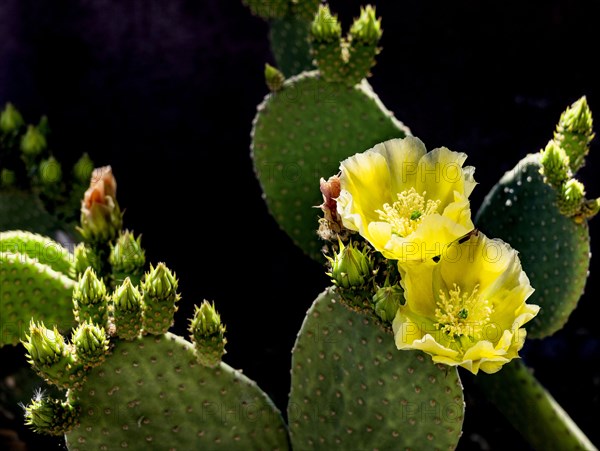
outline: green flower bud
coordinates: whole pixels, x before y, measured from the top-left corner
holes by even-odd
[[[89,368],[97,366],[103,362],[108,354],[109,342],[105,332],[104,328],[88,322],[84,322],[77,327],[72,336],[72,342],[75,347],[77,360],[83,364],[84,368]]]
[[[67,353],[67,348],[63,337],[55,327],[51,330],[46,328],[42,322],[36,324],[32,318],[29,328],[29,332],[23,344],[27,351],[30,364],[36,367],[42,367],[54,364],[60,361]]]
[[[139,291],[131,282],[129,278],[126,278],[122,284],[115,291],[113,295],[113,300],[115,307],[115,312],[125,311],[129,312],[133,312],[141,309],[141,295]]]
[[[562,147],[569,157],[571,170],[574,174],[585,162],[585,157],[589,151],[589,145],[594,136],[592,115],[585,96],[583,96],[569,107],[562,113],[554,135],[554,140],[558,146]]]
[[[102,279],[98,278],[93,268],[88,267],[80,278],[74,289],[73,294],[74,311],[77,321],[81,324],[86,321],[105,326],[108,320],[108,297],[106,287]]]
[[[353,243],[350,241],[347,247],[339,240],[339,252],[335,255],[333,259],[328,257],[331,264],[331,272],[329,274],[334,284],[345,289],[360,287],[364,285],[372,275],[372,265],[369,257],[366,251],[361,251],[354,247]]]
[[[28,156],[33,157],[39,155],[47,146],[46,137],[40,132],[38,128],[32,125],[29,125],[26,132],[22,137],[20,146],[23,153]]]
[[[93,162],[87,153],[84,153],[80,158],[75,164],[73,168],[73,173],[77,181],[83,184],[89,183],[94,167]]]
[[[64,338],[58,331],[56,327],[51,330],[44,327],[42,322],[36,324],[33,320],[30,322],[29,333],[26,337],[26,341],[22,342],[28,353],[28,361],[35,371],[48,382],[67,389],[80,387],[82,383],[84,372],[83,366],[76,362],[70,347],[65,342]]]
[[[574,178],[562,185],[559,195],[558,205],[561,213],[566,216],[574,216],[580,212],[584,201],[585,191],[583,184]]]
[[[141,245],[141,236],[135,237],[133,233],[126,230],[121,232],[115,244],[110,243],[111,251],[109,258],[112,268],[114,278],[119,284],[125,277],[129,276],[135,284],[139,283],[141,276],[142,276],[145,263],[145,253]]]
[[[541,152],[540,162],[542,166],[540,172],[545,178],[547,183],[556,188],[560,186],[564,182],[569,179],[571,175],[569,163],[569,158],[564,149],[559,146],[553,141],[549,141],[546,147]]]
[[[7,103],[4,109],[0,115],[0,130],[4,133],[10,133],[16,131],[25,124],[22,117],[18,110],[10,103]]]
[[[43,397],[43,393],[37,393],[31,403],[25,409],[25,424],[30,425],[35,432],[51,435],[61,436],[70,431],[78,424],[78,413],[77,409],[67,402],[64,402],[57,399]]]
[[[173,321],[174,312],[177,310],[176,303],[181,298],[177,292],[178,282],[175,276],[163,263],[159,263],[155,268],[151,266],[150,272],[146,273],[141,283],[141,287],[143,292],[142,313],[143,331],[150,334],[159,335],[167,332]]]
[[[54,157],[51,157],[40,162],[39,171],[40,179],[44,185],[52,185],[57,183],[61,181],[62,175],[62,169],[60,164]]]
[[[89,267],[97,272],[100,267],[100,260],[92,248],[83,243],[79,243],[74,250],[75,270],[78,277],[81,277]]]
[[[398,285],[389,285],[387,281],[385,285],[377,290],[372,300],[375,312],[381,320],[388,323],[392,322],[401,304],[404,304],[404,290]]]
[[[328,5],[320,5],[311,27],[311,35],[314,40],[318,42],[340,42],[342,32],[341,25],[338,20],[337,15],[332,15]]]
[[[145,296],[158,300],[174,299],[176,297],[176,293],[178,286],[178,281],[173,273],[168,269],[164,263],[160,263],[155,267],[151,267],[151,269],[145,276],[142,286]]]
[[[225,333],[225,327],[221,322],[220,316],[216,310],[214,304],[204,300],[201,306],[195,308],[194,316],[190,324],[189,330],[191,334],[191,340],[195,345],[197,358],[201,364],[211,367],[218,365],[225,351],[226,340],[224,335]]]
[[[1,170],[0,171],[0,187],[5,188],[6,188],[10,187],[14,185],[16,181],[16,175],[14,171],[5,168]]]
[[[276,68],[267,63],[265,66],[265,80],[268,87],[271,92],[276,92],[280,90],[283,85],[285,78],[283,74]]]
[[[122,284],[115,291],[112,297],[114,308],[114,321],[117,335],[121,338],[127,340],[131,340],[137,337],[141,331],[142,321],[142,312],[141,295],[137,288],[132,284],[128,276]]]
[[[368,45],[376,45],[382,36],[381,23],[381,19],[377,19],[376,15],[375,8],[368,4],[365,8],[361,8],[361,13],[358,19],[355,20],[350,30],[350,35],[353,40],[359,41]]]

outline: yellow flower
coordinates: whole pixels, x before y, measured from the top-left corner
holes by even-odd
[[[414,136],[401,139],[394,139],[378,144],[365,152],[352,156],[341,163],[341,192],[336,204],[345,228],[357,231],[387,258],[402,262],[423,261],[442,254],[444,248],[473,229],[468,198],[476,184],[473,178],[474,167],[462,167],[467,155],[440,148],[427,153],[424,144]]]
[[[524,303],[534,290],[522,268],[516,251],[501,240],[489,239],[479,232],[462,243],[456,242],[447,248],[436,265],[415,264],[402,268],[402,285],[405,290],[406,303],[400,306],[393,323],[396,347],[401,350],[414,349],[422,350],[432,356],[434,362],[455,366],[459,365],[476,374],[481,370],[487,373],[497,372],[506,363],[518,356],[518,351],[522,348],[526,335],[523,325],[532,319],[539,311],[539,306]]]

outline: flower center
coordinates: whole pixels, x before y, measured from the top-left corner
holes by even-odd
[[[382,210],[376,210],[381,220],[389,223],[392,227],[392,233],[405,237],[414,232],[425,217],[432,214],[436,213],[440,204],[440,200],[425,200],[426,191],[419,195],[413,187],[409,189],[397,194],[398,200],[391,205],[387,203],[383,205]]]
[[[487,299],[481,299],[478,294],[479,285],[476,285],[472,293],[462,292],[460,287],[455,283],[452,288],[446,293],[440,289],[435,312],[436,322],[435,327],[460,341],[460,337],[465,336],[477,340],[482,338],[485,326],[490,323],[490,317],[493,311],[493,307]]]

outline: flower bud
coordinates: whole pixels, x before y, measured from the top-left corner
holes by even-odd
[[[100,365],[105,359],[108,353],[108,349],[109,341],[106,335],[104,328],[88,322],[84,322],[77,327],[72,336],[72,342],[75,347],[77,360],[83,364],[84,368],[90,368]]]
[[[4,133],[10,133],[16,131],[25,124],[22,117],[18,110],[10,103],[7,103],[4,109],[0,115],[0,130]]]
[[[90,186],[84,195],[81,208],[81,226],[80,230],[85,240],[92,243],[99,242],[108,242],[115,238],[122,227],[122,216],[116,198],[116,181],[114,177],[110,166],[94,169],[91,177]]]
[[[554,187],[558,187],[570,177],[569,158],[564,149],[559,146],[553,141],[549,141],[545,149],[541,151],[540,164],[541,162],[542,167],[540,171],[545,178],[545,181]]]
[[[0,170],[0,187],[5,188],[6,188],[10,187],[14,185],[16,181],[16,175],[14,171],[4,168]]]
[[[311,37],[318,42],[339,42],[342,32],[340,23],[338,20],[337,15],[332,15],[328,5],[320,5],[317,13],[311,26]]]
[[[73,294],[74,311],[76,319],[80,324],[86,321],[102,326],[106,326],[108,321],[108,297],[106,287],[102,279],[98,278],[94,270],[89,266],[80,278],[74,289]]]
[[[381,320],[387,323],[391,323],[396,315],[398,309],[404,302],[404,292],[400,286],[396,285],[389,285],[387,281],[386,281],[385,285],[377,290],[372,300],[373,302],[375,312]]]
[[[78,414],[77,409],[67,402],[61,401],[53,398],[43,397],[42,393],[38,393],[29,405],[25,409],[25,424],[30,425],[35,432],[51,435],[61,436],[70,431],[78,424]]]
[[[20,146],[23,153],[24,154],[31,157],[34,157],[40,154],[47,146],[46,138],[40,131],[38,128],[32,125],[29,125],[26,132],[22,137]]]
[[[79,243],[74,249],[74,253],[75,269],[77,276],[82,276],[89,266],[95,271],[98,272],[100,267],[100,260],[96,253],[95,253],[93,249],[83,243]]]
[[[45,185],[52,185],[56,184],[61,181],[62,175],[62,169],[60,164],[54,157],[50,157],[50,158],[40,161],[39,172],[41,182]]]
[[[570,167],[574,174],[585,162],[585,158],[589,151],[589,147],[590,143],[594,137],[592,114],[585,96],[583,96],[569,107],[562,113],[554,135],[554,140],[558,146],[564,149],[569,158]]]
[[[22,342],[28,353],[28,361],[34,370],[48,382],[63,388],[74,388],[81,386],[83,375],[83,367],[76,362],[69,346],[67,346],[63,337],[58,331],[56,327],[51,330],[46,328],[41,322],[36,324],[32,319],[29,328],[29,333],[26,337],[26,340]]]
[[[560,212],[566,216],[574,216],[580,212],[584,202],[585,190],[582,183],[575,179],[571,179],[561,186],[558,202]]]
[[[143,293],[142,319],[144,332],[157,335],[166,333],[173,322],[173,317],[177,308],[175,304],[179,301],[180,297],[177,292],[178,282],[175,276],[163,263],[159,263],[156,267],[151,267],[150,271],[146,273],[142,282],[141,286]]]
[[[114,308],[114,321],[117,335],[121,338],[127,340],[131,340],[137,337],[141,330],[142,314],[141,295],[137,288],[132,284],[128,276],[119,287],[115,291],[112,297]]]
[[[265,66],[265,80],[268,87],[271,92],[276,92],[280,90],[283,85],[285,78],[283,74],[276,68],[267,63]]]
[[[334,284],[342,288],[348,289],[361,287],[366,284],[368,280],[372,275],[372,265],[366,250],[361,251],[354,247],[353,243],[350,241],[347,247],[339,240],[339,252],[335,254],[334,258],[327,257],[331,264],[331,272],[329,274]]]
[[[355,20],[350,30],[350,35],[353,40],[359,41],[368,45],[376,45],[381,37],[382,36],[381,23],[381,19],[377,19],[375,9],[370,5],[363,8],[361,6],[361,13],[358,19]]]
[[[59,332],[55,326],[52,330],[45,328],[42,322],[36,324],[32,318],[29,328],[29,333],[26,337],[26,341],[22,343],[27,350],[30,363],[34,366],[40,367],[54,364],[63,358],[67,351],[63,336]]]
[[[112,267],[112,271],[115,281],[119,283],[129,276],[134,284],[138,284],[143,273],[145,262],[145,253],[141,245],[141,236],[135,237],[133,233],[126,230],[121,232],[115,244],[110,244],[111,248],[111,252],[109,257],[109,261]]]
[[[195,312],[189,328],[192,340],[195,345],[197,358],[202,365],[212,367],[218,365],[225,351],[226,340],[224,336],[225,332],[225,326],[221,323],[220,316],[216,310],[214,304],[204,300],[201,306],[195,308]]]
[[[93,162],[87,153],[84,153],[80,158],[75,164],[73,168],[73,173],[77,181],[83,184],[88,183],[92,175],[94,168]]]

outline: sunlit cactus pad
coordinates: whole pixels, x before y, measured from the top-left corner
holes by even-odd
[[[69,399],[80,408],[79,425],[65,436],[70,450],[152,449],[175,450],[208,449],[222,450],[249,449],[282,450],[288,449],[287,431],[279,412],[254,382],[224,363],[214,368],[204,367],[197,362],[192,344],[175,335],[169,333],[158,336],[147,336],[130,341],[116,340],[112,353],[104,363],[90,372],[82,389],[70,392]]]
[[[308,312],[294,349],[292,364],[292,387],[288,415],[293,449],[345,449],[359,450],[410,449],[455,449],[461,434],[464,412],[464,404],[462,388],[456,369],[432,363],[429,357],[419,352],[398,351],[395,347],[392,334],[364,315],[350,310],[341,304],[336,292],[329,288],[319,296]]]
[[[24,254],[0,252],[0,347],[7,344],[15,345],[25,337],[31,317],[57,325],[60,330],[68,330],[74,323],[72,308],[72,292],[76,281]]]
[[[337,172],[340,161],[390,138],[407,136],[411,132],[386,109],[366,81],[353,87],[323,81],[317,72],[307,72],[287,80],[280,91],[268,95],[260,106],[254,122],[252,147],[255,170],[262,186],[268,207],[279,224],[305,252],[320,261],[322,257],[320,251],[321,243],[316,234],[318,212],[313,207],[321,204],[322,200],[318,189],[319,179]]]

